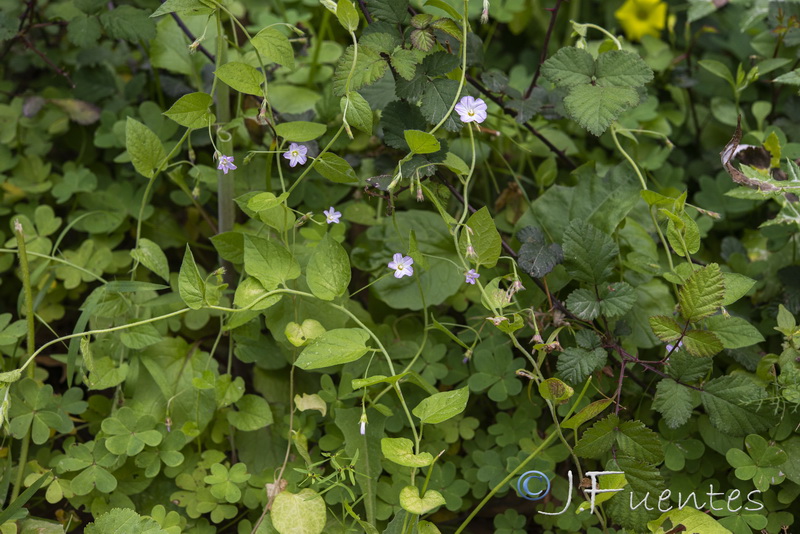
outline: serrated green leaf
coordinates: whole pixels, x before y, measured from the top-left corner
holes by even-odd
[[[712,263],[694,272],[678,292],[681,315],[687,320],[693,322],[713,314],[722,304],[724,297],[724,286],[722,274],[717,263]]]
[[[239,92],[258,96],[263,96],[264,92],[261,86],[264,82],[264,77],[257,69],[247,64],[239,62],[229,62],[219,67],[214,73],[217,78],[227,85]]]
[[[555,266],[563,261],[563,251],[560,245],[556,243],[547,244],[543,232],[537,227],[530,226],[524,228],[518,232],[517,237],[522,244],[519,250],[518,257],[518,264],[526,273],[535,278],[541,278],[551,272]]]
[[[265,61],[277,63],[290,69],[294,69],[294,53],[291,43],[287,37],[275,28],[267,28],[261,29],[251,40],[252,45],[257,49]]]
[[[156,17],[174,12],[180,15],[196,16],[197,15],[208,15],[214,12],[213,8],[207,5],[201,0],[168,0],[160,5],[150,17]]]
[[[438,124],[441,119],[445,117],[449,110],[451,105],[458,95],[459,85],[457,81],[444,78],[436,78],[426,86],[422,95],[420,110],[427,121],[431,124]],[[461,129],[462,123],[455,118],[451,112],[444,124],[444,128],[450,131],[457,131]]]
[[[565,107],[570,116],[583,127],[596,136],[602,135],[611,124],[625,111],[638,103],[639,97],[635,89],[624,87],[593,85],[579,85],[571,90],[564,100]]]
[[[595,319],[600,314],[601,306],[594,293],[588,289],[581,288],[571,292],[566,301],[567,308],[579,318],[584,320],[591,321]]]
[[[314,169],[324,177],[333,182],[346,184],[359,182],[354,171],[348,162],[342,158],[334,154],[328,152],[315,159]]]
[[[135,119],[128,117],[126,122],[125,133],[125,138],[126,148],[136,171],[147,178],[153,178],[155,171],[161,163],[166,157],[166,153],[160,140],[148,127]]]
[[[723,345],[714,333],[703,330],[688,330],[683,339],[683,343],[686,350],[692,354],[699,357],[710,357],[722,351]]]
[[[118,5],[118,6],[100,14],[100,21],[103,26],[110,37],[114,39],[122,39],[136,43],[149,41],[156,37],[156,28],[154,22],[149,17],[148,12],[129,5]]]
[[[663,379],[656,385],[656,394],[653,401],[653,408],[662,414],[668,427],[675,429],[681,426],[690,419],[693,407],[691,390],[685,386],[669,379]]]
[[[624,50],[613,50],[599,55],[596,64],[596,70],[597,84],[617,87],[626,86],[634,88],[640,87],[653,80],[653,72],[644,60],[636,53]]]
[[[618,249],[611,237],[586,222],[575,219],[564,233],[564,238],[563,248],[565,260],[564,264],[569,274],[578,280],[592,284],[597,286],[610,276],[614,261],[618,253]]]
[[[744,375],[729,375],[714,379],[705,384],[701,397],[703,405],[710,418],[712,424],[723,433],[733,436],[742,436],[747,434],[763,432],[775,424],[775,417],[767,410],[759,410],[760,405],[767,395],[766,391]]]
[[[381,57],[380,53],[366,46],[359,46],[355,67],[348,88],[347,81],[350,74],[354,56],[353,46],[349,46],[342,55],[337,63],[334,73],[333,82],[333,91],[336,96],[342,97],[347,90],[356,91],[379,80],[385,74],[389,64]]]
[[[351,91],[340,100],[340,106],[343,113],[348,124],[371,136],[373,128],[373,112],[368,102],[358,92]]]
[[[368,7],[373,17],[379,21],[385,22],[391,24],[402,24],[406,22],[409,16],[408,9],[408,0],[369,0]]]
[[[574,47],[563,47],[542,64],[542,75],[557,86],[569,89],[577,86],[591,83],[595,68],[594,58],[585,50]]]
[[[658,464],[664,460],[664,455],[663,448],[660,436],[655,432],[644,425],[641,421],[634,420],[620,423],[617,429],[617,442],[622,453],[636,459],[644,461],[651,464]]]
[[[86,48],[95,45],[101,36],[101,27],[97,16],[81,14],[71,19],[67,26],[67,39],[73,44],[82,48]]]
[[[306,370],[323,368],[356,361],[370,350],[366,345],[369,335],[362,330],[351,328],[340,328],[327,331],[316,338],[305,348],[296,361],[295,365]]]
[[[415,51],[398,48],[392,54],[390,58],[391,65],[400,76],[409,81],[410,81],[414,78],[421,54]]]
[[[558,356],[557,365],[558,375],[571,384],[577,384],[583,382],[591,373],[605,365],[607,358],[607,354],[605,350],[600,347],[590,351],[575,347],[570,347]]]
[[[381,125],[384,136],[384,142],[390,147],[406,151],[410,150],[405,140],[404,132],[407,130],[424,130],[426,126],[425,119],[417,106],[413,106],[405,101],[395,101],[389,103],[381,114]]]
[[[576,445],[574,451],[577,456],[584,458],[598,459],[607,454],[616,441],[615,429],[619,423],[619,419],[616,415],[612,414],[597,422],[585,431]]]
[[[343,247],[331,237],[330,233],[326,233],[325,237],[321,240],[308,263],[306,278],[309,287],[314,295],[323,300],[331,300],[344,294],[350,282],[351,276],[350,261],[347,253]]]
[[[649,318],[650,325],[655,335],[664,342],[670,342],[679,339],[683,331],[683,329],[675,320],[667,316],[662,315],[658,316],[654,316]]]

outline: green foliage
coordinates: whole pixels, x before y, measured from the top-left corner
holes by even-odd
[[[800,175],[797,119],[800,7],[791,2],[585,2],[342,0],[268,2],[55,0],[43,2],[0,1],[0,190],[0,411],[1,533],[50,532],[389,534],[489,531],[500,533],[791,532],[800,495],[800,327],[800,269],[797,265]],[[521,484],[529,470],[544,473],[551,482],[546,498],[523,505]],[[585,474],[617,470],[598,477],[593,514]],[[288,165],[290,143],[302,144],[306,161]]]

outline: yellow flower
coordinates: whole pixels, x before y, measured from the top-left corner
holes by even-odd
[[[667,6],[662,0],[627,0],[615,13],[616,18],[620,23],[628,39],[632,41],[637,41],[646,35],[651,35],[657,37],[665,27],[666,20]]]

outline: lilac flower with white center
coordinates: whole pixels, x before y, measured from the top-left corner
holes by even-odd
[[[233,156],[219,155],[219,163],[217,169],[222,170],[225,175],[231,170],[236,170],[237,166],[233,162]]]
[[[464,96],[455,107],[455,111],[459,114],[462,122],[467,123],[471,122],[482,123],[487,117],[487,105],[482,99],[469,96]]]
[[[666,349],[668,354],[680,349],[683,345],[682,341],[677,344],[677,346],[669,344],[666,345]]]
[[[469,284],[475,285],[476,281],[481,275],[477,273],[475,269],[470,269],[469,271],[465,273],[465,278],[466,278],[465,282]]]
[[[322,212],[326,217],[326,222],[329,224],[336,224],[340,223],[340,218],[342,215],[340,212],[336,211],[332,205],[329,210]]]
[[[295,143],[291,143],[287,152],[283,154],[284,158],[289,160],[290,167],[294,167],[299,164],[300,165],[306,164],[308,148],[304,145]]]
[[[414,271],[412,265],[414,262],[410,256],[404,256],[398,252],[393,255],[393,261],[388,264],[388,267],[395,270],[394,276],[399,279],[405,276],[412,276]]]

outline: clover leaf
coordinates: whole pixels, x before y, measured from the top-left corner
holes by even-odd
[[[616,50],[603,53],[595,60],[591,54],[585,50],[574,47],[564,47],[542,64],[542,74],[558,87],[568,90],[564,102],[568,114],[582,126],[598,137],[623,113],[639,103],[638,89],[653,79],[653,72],[637,54],[622,50]]]
[[[112,454],[134,456],[143,450],[145,445],[156,446],[162,441],[162,434],[155,429],[156,421],[151,415],[140,416],[129,407],[123,407],[115,415],[104,420],[101,426],[104,433],[110,436],[106,442],[106,446]]]
[[[60,461],[57,468],[61,472],[81,471],[71,482],[71,488],[75,495],[86,495],[92,492],[95,488],[102,493],[109,493],[117,488],[117,480],[108,469],[117,462],[118,457],[110,453],[102,440],[98,440],[72,446],[67,449],[67,457]]]
[[[235,503],[239,501],[241,497],[241,485],[249,480],[251,475],[246,472],[248,467],[243,463],[237,463],[229,469],[221,464],[213,464],[211,467],[211,475],[204,477],[204,482],[210,485],[211,494],[216,498],[220,500],[224,500],[230,503]]]
[[[30,428],[32,435],[32,441],[38,445],[45,443],[50,437],[51,429],[63,433],[69,433],[74,427],[68,413],[81,413],[85,408],[87,404],[79,399],[83,395],[77,387],[67,391],[63,399],[54,395],[52,385],[41,385],[28,377],[17,384],[15,399],[11,404],[9,415],[10,422],[9,427],[12,436],[17,439],[22,439]],[[66,408],[60,405],[64,401]]]
[[[756,434],[750,434],[745,439],[746,454],[743,450],[733,448],[728,450],[726,457],[729,464],[735,468],[735,476],[741,480],[752,480],[756,488],[762,492],[768,490],[770,486],[780,484],[786,478],[779,466],[786,462],[788,458],[785,452],[777,446],[769,445],[766,439]]]
[[[524,367],[524,361],[520,358],[514,359],[510,349],[506,346],[496,347],[493,351],[483,343],[475,351],[473,358],[477,372],[470,377],[468,382],[470,389],[475,392],[480,392],[488,389],[488,397],[495,402],[505,401],[509,396],[517,395],[522,389],[522,383],[516,376],[515,371]]]

